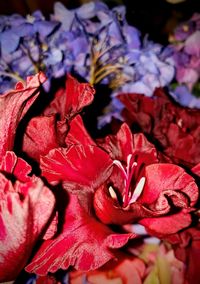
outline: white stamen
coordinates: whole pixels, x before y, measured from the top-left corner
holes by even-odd
[[[129,154],[127,157],[127,168],[126,166],[127,171],[128,171],[130,167],[130,163],[132,156],[132,154]]]
[[[114,187],[110,186],[109,189],[110,196],[114,199],[117,199],[117,197],[116,193],[113,188]]]
[[[131,167],[132,169],[133,167],[138,165],[137,162],[134,162]]]
[[[184,120],[180,119],[177,121],[177,125],[181,128],[183,127],[183,121]]]
[[[143,190],[146,179],[145,177],[142,177],[139,181],[135,189],[132,197],[129,203],[129,204],[135,202],[141,194]]]
[[[114,164],[121,169],[125,177],[127,178],[127,174],[123,166],[122,167],[122,163],[118,160],[114,160],[113,163]]]

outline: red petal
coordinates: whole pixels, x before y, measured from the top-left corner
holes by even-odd
[[[199,273],[200,267],[200,262],[196,260],[198,260],[200,256],[200,235],[199,224],[195,227],[191,227],[186,230],[182,231],[181,233],[170,236],[167,239],[173,246],[175,252],[175,256],[183,262],[185,266],[185,278],[187,279],[188,283],[192,283],[197,284],[200,282],[200,277]]]
[[[104,143],[103,142],[103,147],[108,151],[113,160],[115,159],[120,160],[126,160],[127,156],[132,153],[133,153],[134,150],[133,145],[133,139],[132,134],[128,126],[124,123],[116,135],[111,135],[106,137]]]
[[[61,148],[50,151],[48,155],[44,157],[41,157],[41,166],[42,172],[49,182],[53,183],[57,183],[63,180],[65,188],[82,189],[82,187],[87,187],[91,190],[93,190],[105,181],[109,176],[111,172],[111,168],[112,162],[109,157],[109,155],[96,146],[76,145],[66,148]]]
[[[192,218],[191,220],[191,215],[186,212],[178,212],[180,213],[173,214],[169,216],[165,216],[157,218],[145,218],[138,222],[141,224],[146,228],[149,233],[159,238],[163,238],[167,235],[176,233],[184,228],[186,228],[191,224]]]
[[[82,119],[80,115],[77,115],[71,122],[69,132],[68,132],[66,137],[65,142],[67,145],[73,144],[92,145],[96,145],[96,144],[92,139],[86,130]]]
[[[23,182],[30,181],[30,177],[28,176],[31,172],[32,171],[31,167],[27,162],[22,159],[17,157],[14,152],[8,151],[7,151],[5,155],[2,159],[0,166],[0,170],[4,172],[9,173],[14,175],[14,177]]]
[[[131,234],[115,234],[107,227],[99,222],[92,216],[90,212],[86,211],[80,204],[77,196],[71,194],[70,200],[65,213],[64,225],[61,234],[52,240],[45,241],[39,249],[32,261],[25,269],[29,272],[33,272],[40,275],[44,275],[50,272],[55,272],[59,269],[66,269],[71,266],[78,270],[87,271],[96,269],[104,264],[114,257],[113,249],[123,247],[133,235]]]
[[[189,246],[188,252],[188,256],[189,254],[187,265],[187,271],[186,278],[188,279],[188,283],[197,284],[199,284],[200,282],[200,272],[199,274],[200,268],[200,264],[198,260],[200,259],[200,241],[195,240],[192,244],[190,248]]]
[[[36,117],[31,119],[29,123],[24,136],[23,147],[23,151],[28,154],[28,156],[39,161],[40,157],[40,155],[46,155],[52,149],[53,149],[60,146],[57,140],[56,117],[54,116],[47,117],[43,116],[44,117],[40,116],[41,117]]]
[[[166,234],[173,234],[190,225],[191,222],[190,209],[186,202],[186,197],[189,201],[189,205],[192,206],[196,203],[198,196],[198,188],[193,178],[188,174],[181,168],[175,165],[169,164],[154,164],[146,167],[146,183],[141,197],[137,200],[143,204],[149,204],[149,206],[154,203],[154,209],[159,211],[161,207],[161,209],[167,206],[169,207],[170,211],[169,210],[170,215],[157,218],[146,218],[140,221],[141,224],[153,234],[155,234],[158,236],[162,236]],[[167,201],[164,196],[168,195],[171,199],[175,206],[184,208],[178,211],[178,213],[174,212],[174,208],[169,204],[163,204],[164,201]],[[169,196],[168,194],[168,190],[172,192]],[[182,200],[177,200],[177,197],[180,199]],[[174,196],[172,195],[174,190]],[[176,190],[178,195],[176,196]]]
[[[95,212],[97,216],[101,221],[102,222],[106,224],[115,224],[119,225],[130,224],[142,219],[142,218],[153,217],[158,217],[163,215],[169,212],[169,208],[164,208],[163,210],[155,211],[149,209],[137,202],[132,203],[131,205],[126,208],[122,208],[117,201],[112,198],[111,197],[108,192],[108,190],[106,186],[102,185],[102,186],[98,188],[95,192],[94,197],[94,204]]]
[[[26,113],[35,100],[39,94],[39,88],[40,84],[44,82],[45,78],[41,72],[36,75],[28,78],[25,86],[21,83],[16,85],[16,89],[5,94],[0,96],[0,114],[1,112],[0,121],[0,131],[1,135],[0,140],[0,157],[3,156],[6,150],[12,150],[17,126],[20,121]]]
[[[90,84],[86,83],[80,83],[74,78],[70,75],[68,75],[67,78],[66,83],[66,87],[65,89],[61,89],[55,94],[55,98],[54,99],[50,105],[45,111],[45,115],[54,114],[60,113],[61,120],[66,118],[68,119],[72,117],[76,114],[80,112],[82,108],[86,106],[92,102],[93,98],[95,92],[93,87]]]
[[[44,186],[41,180],[36,178],[29,182],[25,183],[16,182],[14,186],[12,186],[11,182],[5,178],[1,173],[0,175],[0,205],[1,209],[0,214],[0,254],[1,258],[0,265],[0,281],[7,281],[15,279],[21,270],[23,269],[31,255],[33,247],[46,226],[54,207],[55,202],[54,197],[48,188]]]
[[[154,97],[150,98],[139,94],[122,94],[117,97],[125,106],[121,114],[125,121],[130,125],[139,128],[143,133],[147,134],[162,147],[165,154],[176,163],[182,164],[190,167],[200,162],[200,140],[199,136],[200,126],[199,127],[200,114],[197,109],[189,109],[179,106],[171,101],[162,88],[155,89]]]
[[[149,142],[148,141],[142,133],[132,135],[131,131],[128,126],[128,125],[124,123],[116,135],[111,135],[106,137],[105,141],[102,144],[104,148],[108,151],[113,160],[116,159],[122,161],[126,161],[128,155],[131,154],[134,156],[138,155],[139,159],[141,155],[142,155],[141,159],[143,163],[154,163],[158,161],[157,154],[157,152],[154,146],[154,145]]]
[[[150,204],[155,202],[158,198],[161,193],[167,190],[177,190],[185,194],[189,198],[190,202],[190,206],[194,206],[198,198],[198,188],[193,178],[188,174],[184,170],[184,169],[176,165],[170,164],[154,164],[146,167],[145,171],[145,175],[146,179],[145,186],[142,194],[138,201],[144,204]]]
[[[193,173],[200,177],[200,163],[199,163],[191,169]]]

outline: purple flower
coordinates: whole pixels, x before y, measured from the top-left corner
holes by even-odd
[[[187,87],[188,86],[183,85],[179,85],[172,91],[170,91],[170,95],[178,102],[183,106],[185,106],[191,108],[200,108],[200,98],[198,98],[191,94]]]
[[[200,33],[199,29],[200,25],[200,14],[195,14],[189,21],[182,24],[175,29],[174,36],[170,38],[171,42],[172,42],[171,47],[174,51],[174,58],[176,70],[176,78],[177,82],[181,84],[185,84],[192,94],[195,84],[198,82],[200,74]]]

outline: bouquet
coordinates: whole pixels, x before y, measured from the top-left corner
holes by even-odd
[[[101,2],[91,2],[73,10],[68,10],[60,3],[56,3],[54,13],[47,21],[39,11],[26,18],[16,15],[1,17],[1,52],[0,79],[2,93],[0,97],[0,249],[0,282],[39,284],[90,283],[174,283],[187,284],[200,282],[199,267],[200,246],[199,203],[200,177],[200,113],[196,104],[192,106],[176,96],[178,87],[187,89],[193,99],[199,100],[197,95],[199,72],[198,61],[195,66],[191,65],[200,53],[196,43],[199,39],[198,31],[199,15],[195,14],[191,20],[193,29],[183,35],[185,24],[177,29],[168,47],[150,41],[146,35],[143,39],[139,31],[126,22],[124,6],[111,9]],[[91,112],[99,102],[99,92],[103,87],[107,92],[109,103],[98,118],[98,131],[90,129],[88,118],[93,119]],[[188,81],[179,73],[181,68],[196,72],[195,79]],[[179,59],[184,57],[187,52],[189,65],[183,65]]]

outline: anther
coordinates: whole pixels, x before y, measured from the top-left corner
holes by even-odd
[[[117,196],[115,191],[114,190],[112,186],[109,186],[109,189],[108,189],[111,197],[116,200],[117,200]]]

